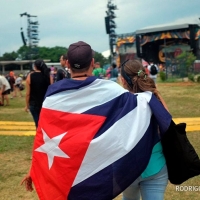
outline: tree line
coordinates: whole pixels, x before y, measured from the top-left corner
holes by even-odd
[[[41,47],[31,48],[27,46],[21,46],[17,51],[13,51],[9,53],[4,53],[1,58],[0,56],[0,61],[5,61],[24,60],[33,60],[38,59],[40,58],[45,60],[49,60],[52,62],[59,62],[60,56],[67,53],[68,49],[65,47],[58,46],[52,47]],[[101,66],[102,66],[109,63],[109,59],[105,58],[102,54],[95,51],[95,53],[94,58],[96,62],[100,62]]]

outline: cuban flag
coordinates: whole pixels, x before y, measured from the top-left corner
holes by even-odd
[[[35,138],[32,157],[31,176],[38,195],[41,200],[110,200],[114,198],[118,195],[134,181],[145,169],[149,160],[153,146],[161,139],[157,136],[164,134],[170,125],[171,120],[171,116],[157,99],[151,92],[132,94],[116,83],[108,80],[104,80],[93,77],[89,77],[84,81],[64,79],[54,84],[49,87],[44,101],[40,116],[39,124]],[[158,134],[158,127],[159,125],[160,134]]]

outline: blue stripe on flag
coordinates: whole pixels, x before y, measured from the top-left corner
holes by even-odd
[[[83,113],[84,114],[91,114],[95,115],[106,116],[107,118],[103,125],[97,133],[95,137],[95,138],[102,134],[115,123],[120,119],[123,117],[132,110],[136,108],[137,106],[137,99],[135,95],[130,95],[130,93],[125,93],[104,104],[90,109]]]
[[[49,87],[45,96],[45,98],[48,96],[64,91],[69,90],[78,89],[84,87],[88,85],[97,79],[95,76],[90,76],[92,77],[88,77],[85,81],[79,80],[67,79],[63,79],[49,86]]]
[[[72,187],[68,196],[69,200],[77,199],[86,200],[110,200],[114,198],[130,185],[133,181],[137,179],[145,169],[149,161],[153,147],[158,140],[157,127],[153,121],[149,126],[144,136],[132,150],[126,155],[107,167],[80,183]]]
[[[161,103],[156,97],[157,96],[152,95],[152,97],[149,103],[151,109],[154,115],[159,126],[159,127],[161,134],[164,134],[167,130],[171,122],[172,117],[168,111],[166,111]]]

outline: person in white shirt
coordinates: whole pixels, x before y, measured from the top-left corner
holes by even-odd
[[[157,65],[152,62],[149,63],[151,64],[147,66],[149,67],[147,67],[149,71],[149,77],[153,79],[156,85],[157,73],[158,73],[158,69]]]
[[[15,81],[15,93],[17,97],[17,93],[19,93],[20,97],[22,97],[22,93],[21,92],[20,87],[22,83],[22,79],[17,73]]]
[[[2,101],[2,103],[0,105],[3,106],[4,104],[4,99],[6,100],[6,104],[7,106],[9,105],[9,101],[8,94],[10,94],[10,88],[11,90],[10,85],[9,83],[5,77],[0,75],[0,94]]]

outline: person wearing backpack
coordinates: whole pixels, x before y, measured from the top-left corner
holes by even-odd
[[[158,72],[158,68],[157,65],[152,62],[151,61],[149,66],[148,64],[149,76],[149,77],[153,79],[156,85],[157,74]]]

